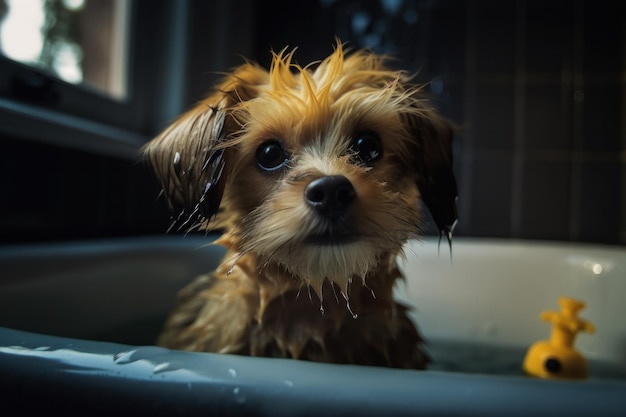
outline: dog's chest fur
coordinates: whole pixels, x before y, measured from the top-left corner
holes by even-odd
[[[346,294],[326,281],[322,290],[323,298],[321,302],[317,294],[279,266],[271,264],[260,267],[253,255],[246,255],[238,260],[234,268],[226,261],[212,274],[199,277],[179,294],[179,306],[169,319],[158,343],[173,349],[217,352],[258,356],[292,358],[324,362],[371,365],[423,369],[428,361],[426,354],[420,348],[421,338],[406,313],[406,307],[395,302],[390,290],[394,281],[402,277],[393,257],[383,261],[364,286],[360,279],[353,280]],[[224,260],[239,258],[234,250],[236,239],[226,234],[217,241],[230,249]]]

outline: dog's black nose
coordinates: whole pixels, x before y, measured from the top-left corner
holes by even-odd
[[[355,198],[356,194],[353,185],[345,176],[339,175],[332,175],[319,178],[313,181],[306,187],[304,195],[306,202],[320,214],[328,218],[335,218],[345,213]]]

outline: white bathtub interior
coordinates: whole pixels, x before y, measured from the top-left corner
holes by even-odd
[[[594,334],[579,333],[574,346],[590,361],[590,377],[626,379],[626,325],[622,317],[626,317],[626,249],[619,247],[556,242],[466,239],[457,239],[453,247],[452,261],[443,246],[438,256],[438,244],[432,240],[411,242],[406,251],[406,260],[402,263],[408,280],[402,287],[406,299],[415,306],[414,317],[425,335],[433,341],[433,356],[441,358],[461,371],[474,372],[522,374],[521,363],[527,348],[536,341],[548,339],[551,329],[549,324],[540,320],[540,312],[548,310],[559,311],[558,299],[563,296],[582,300],[587,306],[579,313],[580,317],[594,324],[597,330]],[[433,368],[441,369],[436,360]]]

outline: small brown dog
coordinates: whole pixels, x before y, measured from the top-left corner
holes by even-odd
[[[395,262],[407,240],[418,235],[422,222],[418,202],[422,198],[441,232],[449,237],[456,221],[456,185],[452,170],[451,144],[452,128],[421,96],[420,87],[410,84],[405,72],[389,70],[381,56],[362,51],[347,56],[339,43],[334,52],[322,62],[302,67],[293,62],[293,53],[275,53],[270,71],[249,62],[237,68],[209,96],[148,144],[145,150],[173,209],[182,210],[175,224],[179,227],[225,230],[217,242],[229,250],[217,271],[198,278],[179,293],[179,304],[168,320],[158,343],[176,349],[422,369],[428,361],[422,347],[422,339],[407,314],[407,308],[393,300],[393,285],[402,276]]]

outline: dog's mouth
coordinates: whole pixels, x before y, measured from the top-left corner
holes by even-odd
[[[361,237],[358,233],[345,231],[340,232],[330,231],[326,231],[326,232],[309,235],[304,242],[308,244],[320,246],[334,246],[352,243],[358,241]]]

